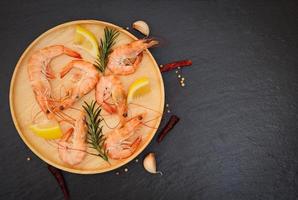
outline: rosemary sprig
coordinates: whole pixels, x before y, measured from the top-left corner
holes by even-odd
[[[99,55],[96,60],[95,62],[95,66],[103,73],[104,72],[108,61],[108,57],[109,55],[112,51],[112,47],[114,46],[116,38],[119,36],[119,32],[116,30],[111,28],[105,27],[104,30],[104,38],[100,40],[99,51]]]
[[[102,132],[102,126],[100,126],[100,124],[103,119],[100,113],[101,113],[101,109],[99,106],[95,107],[96,103],[97,102],[93,101],[89,104],[87,102],[83,102],[86,104],[82,106],[87,114],[86,125],[87,123],[88,131],[87,142],[91,147],[91,148],[95,149],[98,153],[97,155],[104,159],[106,161],[108,161],[107,153],[104,148],[105,137],[104,136]]]

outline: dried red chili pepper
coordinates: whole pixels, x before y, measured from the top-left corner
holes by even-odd
[[[160,71],[162,72],[166,72],[170,71],[179,67],[184,67],[192,65],[192,61],[190,60],[180,60],[182,61],[177,61],[170,63],[162,65],[162,67],[160,67]]]
[[[177,124],[180,119],[176,115],[172,115],[166,125],[159,134],[157,138],[157,141],[159,144],[168,133],[171,129],[173,129],[176,124]]]
[[[64,195],[64,199],[67,200],[71,199],[70,198],[69,192],[67,187],[65,181],[61,172],[62,171],[50,165],[48,165],[48,169],[53,175],[56,179]]]

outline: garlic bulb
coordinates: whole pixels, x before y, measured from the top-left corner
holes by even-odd
[[[158,173],[162,175],[162,172],[156,170],[156,163],[155,154],[153,153],[149,153],[145,158],[143,162],[143,165],[145,169],[146,170],[150,173],[154,174]]]
[[[142,21],[137,21],[133,23],[133,28],[137,30],[146,36],[149,36],[150,31],[149,28],[148,24],[146,22]]]

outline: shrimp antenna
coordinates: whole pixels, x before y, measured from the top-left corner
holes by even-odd
[[[140,104],[134,103],[129,103],[129,105],[133,105],[138,106],[144,108],[148,110],[150,110],[157,113],[162,114],[162,113],[153,109]]]
[[[49,145],[55,148],[56,148],[55,144],[58,145],[58,142],[54,140],[45,140]],[[53,143],[54,143],[54,144],[53,145]]]
[[[154,118],[146,121],[143,123],[147,123],[155,120],[161,117],[162,116],[158,116]]]
[[[156,120],[162,116],[158,116],[154,118],[146,121],[141,123],[143,124],[142,125],[146,126],[146,127],[154,129],[158,129],[158,127],[154,127],[150,126],[147,124],[145,123],[148,123],[152,121]]]
[[[102,118],[102,120],[109,129],[115,129],[117,127],[119,127],[117,126],[121,123],[120,122],[119,120],[117,124],[115,127],[112,127],[109,125],[108,124],[104,118]]]
[[[144,123],[142,123],[142,125],[146,126],[146,127],[154,129],[159,129],[157,127],[153,127],[148,125]]]
[[[34,123],[37,117],[41,112],[42,114],[42,111],[38,111],[33,117],[34,118],[30,117],[32,118],[32,122]]]
[[[146,121],[142,122],[142,125],[146,126],[146,127],[154,129],[158,129],[158,127],[153,127],[148,125],[147,123],[151,122],[152,121],[156,120],[161,117],[161,115],[156,117],[155,117]]]
[[[69,107],[69,109],[72,109],[78,111],[82,111],[80,109],[73,107]]]
[[[69,123],[70,124],[74,126],[73,120],[72,122],[70,119],[66,119],[65,116],[61,115],[61,113],[57,112],[52,112],[55,116],[59,117],[60,120],[61,118],[60,122],[64,121]]]
[[[76,119],[75,119],[69,115],[63,112],[59,112],[60,114],[64,116],[69,118],[70,119],[74,121],[76,121]]]

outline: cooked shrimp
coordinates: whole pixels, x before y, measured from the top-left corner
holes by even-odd
[[[68,95],[61,102],[59,107],[58,108],[59,110],[63,110],[68,108],[71,106],[83,96],[90,92],[96,85],[99,79],[99,74],[92,63],[86,61],[80,60],[73,60],[68,64],[64,67],[60,73],[61,78],[63,78],[70,70],[74,68],[79,70],[80,71],[73,75],[72,79],[76,81],[71,89],[68,90]]]
[[[136,116],[127,121],[123,127],[116,129],[111,132],[107,134],[105,142],[105,148],[109,157],[113,159],[124,159],[130,156],[135,152],[141,141],[142,137],[138,136],[135,140],[134,138],[136,130],[142,125],[144,117],[145,117],[145,113]]]
[[[86,155],[87,145],[86,143],[87,131],[86,121],[84,112],[81,112],[78,118],[75,122],[74,129],[72,128],[67,131],[63,136],[63,138],[59,141],[58,146],[58,150],[59,156],[63,162],[67,163],[71,165],[75,165],[79,164],[83,160]],[[72,135],[72,142],[68,141]]]
[[[96,100],[99,105],[101,105],[104,110],[111,114],[116,113],[118,113],[119,119],[120,117],[120,122],[123,123],[124,119],[127,115],[127,101],[126,103],[127,96],[126,92],[118,76],[110,75],[109,76],[105,76],[101,77],[96,87]]]
[[[52,59],[63,54],[73,57],[77,58],[81,58],[80,54],[72,50],[61,45],[54,45],[52,46],[46,47],[42,49],[35,52],[29,59],[27,70],[29,76],[29,80],[33,89],[34,94],[37,101],[41,109],[48,117],[52,110],[53,105],[50,100],[51,98],[51,87],[48,79],[53,79],[55,77],[50,67],[50,63]]]
[[[158,42],[158,41],[151,39],[142,39],[140,40],[134,41],[128,44],[122,45],[114,49],[112,53],[110,54],[108,64],[107,63],[107,67],[113,74],[122,75],[126,75],[134,73],[137,69],[142,59],[143,54],[141,53],[145,50],[159,43]]]

